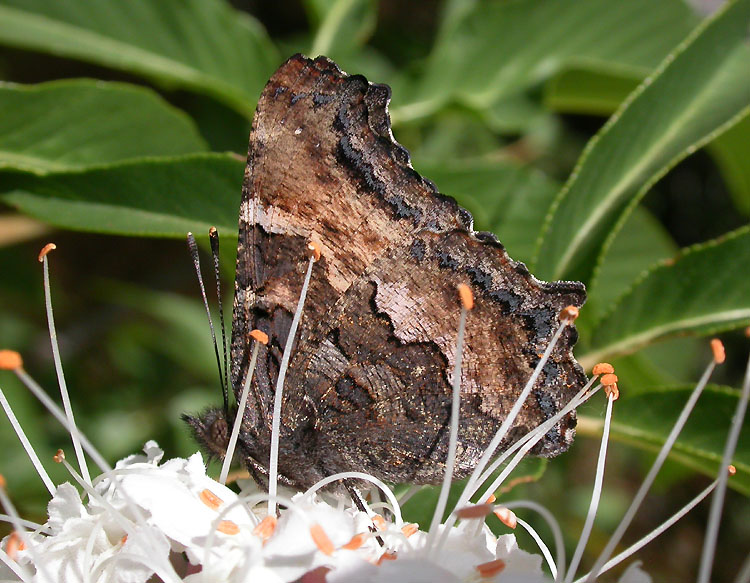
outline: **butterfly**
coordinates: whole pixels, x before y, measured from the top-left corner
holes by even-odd
[[[237,454],[261,485],[268,476],[274,394],[284,349],[309,262],[305,249],[312,240],[322,252],[312,271],[307,298],[286,374],[280,420],[279,481],[305,489],[325,476],[356,469],[395,483],[429,484],[441,481],[445,468],[459,309],[456,288],[461,283],[470,285],[477,302],[467,321],[460,386],[460,422],[454,478],[462,478],[472,469],[514,403],[554,333],[562,308],[584,304],[585,287],[579,282],[541,283],[524,265],[511,259],[493,234],[473,231],[472,216],[412,168],[408,151],[394,140],[388,110],[390,88],[341,71],[331,60],[294,55],[275,72],[262,92],[253,121],[239,213],[239,234],[231,342],[231,385],[238,400],[248,372],[253,329],[267,333],[269,343],[260,346],[247,406],[242,416]],[[571,351],[578,336],[573,326],[567,326],[506,439],[505,446],[559,411],[587,380]],[[186,417],[198,439],[210,453],[224,457],[234,411],[213,408],[199,417]],[[551,457],[567,449],[574,436],[576,418],[573,410],[550,430],[532,452]]]

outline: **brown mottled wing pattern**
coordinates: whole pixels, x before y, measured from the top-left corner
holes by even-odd
[[[241,446],[249,464],[263,473],[267,465],[270,416],[279,363],[308,262],[305,252],[306,242],[314,239],[322,248],[322,259],[314,266],[311,285],[284,389],[280,471],[289,483],[306,487],[324,475],[357,468],[394,481],[435,482],[441,478],[458,312],[456,284],[469,282],[477,298],[477,309],[470,315],[464,359],[459,466],[464,473],[491,437],[524,384],[551,335],[560,309],[568,304],[580,306],[586,297],[581,283],[538,283],[521,264],[514,263],[492,236],[472,232],[470,215],[410,168],[408,152],[394,141],[387,112],[390,91],[386,86],[370,84],[362,76],[346,76],[328,58],[311,59],[294,56],[273,75],[260,98],[253,124],[241,205],[232,340],[232,385],[238,395],[247,371],[250,350],[249,333],[255,327],[269,334],[270,343],[260,351],[249,408],[243,420]],[[570,328],[536,386],[533,399],[515,423],[519,432],[554,414],[586,379],[571,353],[576,331]],[[547,436],[537,452],[550,456],[566,448],[572,438],[573,414]]]

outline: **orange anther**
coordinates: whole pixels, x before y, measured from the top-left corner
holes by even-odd
[[[458,285],[458,291],[460,300],[462,305],[464,309],[468,310],[472,310],[474,306],[474,297],[471,288],[467,285],[462,283]]]
[[[605,394],[608,398],[611,397],[613,401],[619,400],[619,391],[618,387],[616,383],[604,386],[604,390]]]
[[[329,556],[333,554],[335,548],[332,542],[321,526],[315,522],[310,528],[310,534],[313,541],[321,552]]]
[[[250,337],[259,342],[265,345],[267,344],[269,339],[267,334],[257,329],[253,329],[250,334]]]
[[[732,476],[736,474],[737,472],[736,467],[733,465],[729,465],[727,469],[730,476]]]
[[[200,492],[199,497],[202,502],[211,509],[216,510],[223,504],[223,500],[211,491],[209,489],[205,489]]]
[[[126,534],[121,538],[120,543],[121,546],[125,544],[128,538],[128,535]]]
[[[229,535],[235,535],[239,533],[240,529],[237,524],[230,520],[223,520],[218,523],[216,530],[222,533]]]
[[[374,514],[371,518],[372,521],[375,526],[380,530],[384,530],[386,527],[386,522],[384,518],[384,517],[378,514]]]
[[[517,521],[516,516],[510,509],[503,507],[496,507],[493,512],[503,524],[512,529],[515,529],[517,525]]]
[[[276,517],[268,515],[254,528],[253,533],[256,536],[260,537],[264,541],[268,539],[272,535],[275,530],[277,522]]]
[[[604,387],[609,386],[616,385],[619,379],[615,374],[611,373],[606,373],[599,378],[600,382]]]
[[[18,552],[24,550],[25,546],[19,534],[14,531],[8,537],[6,545],[6,553],[12,560],[16,560]]]
[[[598,375],[609,374],[614,373],[614,367],[609,363],[604,362],[595,364],[592,370],[592,375]]]
[[[62,449],[58,449],[56,453],[53,457],[53,460],[57,463],[62,463],[63,460],[65,460],[65,455],[63,450]]]
[[[365,534],[360,533],[353,536],[349,542],[342,546],[343,549],[350,550],[355,550],[361,547],[364,542],[365,542],[366,538]]]
[[[53,243],[48,243],[43,247],[39,253],[38,258],[39,262],[43,262],[44,257],[51,251],[55,249],[56,249],[56,245]]]
[[[419,531],[419,525],[415,523],[408,523],[403,526],[401,530],[402,532],[407,538]]]
[[[376,565],[380,565],[385,561],[389,561],[396,560],[397,556],[396,552],[392,551],[385,551],[380,557],[376,563]]]
[[[21,357],[19,353],[15,351],[11,350],[0,350],[0,369],[7,370],[14,370],[19,369],[23,366],[23,362]]]
[[[498,574],[503,571],[506,565],[505,561],[501,559],[498,559],[491,561],[477,565],[475,568],[481,577],[489,579],[494,577]]]
[[[723,343],[719,339],[715,338],[711,340],[710,344],[713,355],[714,362],[717,364],[722,364],[725,360],[726,357]]]
[[[485,501],[485,504],[492,504],[496,501],[496,497],[494,493],[492,495],[491,493]]]
[[[6,489],[7,482],[2,474],[0,474],[0,488],[5,489]]]
[[[491,504],[476,504],[478,505],[467,506],[456,510],[455,515],[461,519],[473,519],[484,518],[493,511]]]
[[[576,306],[570,305],[561,310],[559,316],[560,320],[568,320],[569,322],[573,322],[579,316],[579,310]]]
[[[321,257],[322,251],[320,245],[314,241],[310,241],[307,246],[308,253],[308,257],[312,257],[315,262],[319,261]]]
[[[744,333],[746,337],[750,338],[750,326],[749,326],[745,328]]]

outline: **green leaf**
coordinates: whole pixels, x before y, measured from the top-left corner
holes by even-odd
[[[750,216],[750,165],[748,161],[750,157],[750,117],[746,117],[710,144],[709,150],[717,163],[726,182],[737,208],[746,214]]]
[[[77,80],[52,82],[31,86],[0,84],[0,169],[15,169],[41,174],[91,165],[111,163],[130,158],[165,155],[177,155],[206,150],[206,145],[191,120],[181,112],[166,103],[152,91],[125,84]]]
[[[610,115],[645,76],[647,72],[634,69],[623,69],[617,70],[605,64],[588,65],[581,67],[572,67],[563,71],[545,86],[545,104],[552,110],[569,113],[576,113]],[[750,118],[746,117],[708,144],[707,149],[716,162],[738,209],[750,216],[750,166],[746,163],[750,156]]]
[[[599,273],[594,283],[588,289],[589,298],[581,315],[581,319],[597,319],[605,312],[609,311],[621,295],[632,286],[634,281],[655,264],[676,254],[678,247],[664,228],[647,210],[641,207],[636,207],[610,245],[602,262]]]
[[[597,62],[590,62],[583,64],[574,64],[562,70],[544,86],[544,104],[552,110],[570,113],[596,114],[609,116],[642,81],[649,74],[647,69],[631,67],[616,67],[609,63]]]
[[[616,355],[631,353],[646,345],[662,338],[679,334],[707,334],[740,327],[750,324],[750,278],[747,274],[747,267],[750,263],[750,227],[744,227],[707,244],[697,245],[688,249],[674,261],[657,266],[633,286],[596,325],[590,340],[591,351],[580,360],[586,367]]]
[[[350,55],[362,46],[371,36],[375,28],[377,17],[376,11],[377,7],[374,0],[337,0],[325,2],[310,2],[314,7],[316,14],[321,20],[314,37],[310,51],[311,55],[326,55],[334,59],[339,59]]]
[[[415,163],[415,168],[435,183],[440,191],[454,197],[474,215],[475,229],[492,231],[496,234],[513,258],[524,262],[531,258],[535,238],[541,227],[544,215],[556,192],[558,185],[541,173],[506,160],[496,161],[475,160],[455,163]]]
[[[160,0],[156,1],[80,0],[73,2],[49,2],[45,0],[0,0],[0,43],[7,45],[86,61],[147,77],[164,86],[185,88],[210,95],[248,116],[252,115],[257,98],[279,59],[260,24],[247,14],[233,10],[224,0]]]
[[[750,45],[747,41],[747,27],[750,20],[750,0],[731,2],[701,26],[665,60],[657,73],[641,85],[621,109],[589,144],[549,216],[534,270],[542,277],[553,279],[567,278],[589,280],[602,249],[630,207],[674,164],[750,113]]]
[[[573,3],[554,0],[516,0],[487,2],[459,1],[450,3],[424,75],[409,102],[393,107],[394,118],[404,121],[430,115],[449,101],[456,101],[476,109],[486,109],[505,97],[519,93],[553,75],[559,68],[572,61],[591,59],[652,69],[695,25],[697,18],[685,3],[677,0],[612,2],[608,0],[577,0]]]
[[[716,476],[730,425],[739,397],[739,391],[727,387],[708,386],[704,391],[672,450],[670,457],[706,475]],[[682,386],[674,388],[659,388],[630,397],[624,392],[614,408],[612,427],[613,438],[633,444],[640,448],[655,451],[662,446],[693,388]],[[750,426],[745,422],[733,461],[738,471],[730,480],[731,486],[750,495]],[[602,418],[580,416],[578,430],[581,435],[596,435],[601,433]]]
[[[223,232],[235,232],[237,228],[237,212],[245,163],[228,154],[195,154],[176,158],[163,158],[131,161],[108,167],[101,167],[75,172],[55,173],[40,177],[20,174],[3,176],[3,184],[9,190],[0,196],[7,203],[36,218],[64,228],[112,234],[169,237],[184,237],[187,230],[203,235],[211,225]]]

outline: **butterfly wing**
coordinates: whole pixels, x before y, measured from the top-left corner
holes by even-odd
[[[314,267],[308,297],[285,385],[279,471],[291,482],[303,487],[335,471],[364,468],[387,479],[430,482],[438,479],[443,458],[458,310],[456,284],[470,282],[479,300],[469,327],[462,380],[462,467],[468,467],[525,383],[565,305],[582,305],[586,293],[578,283],[545,284],[535,280],[522,265],[511,261],[494,237],[473,233],[470,215],[411,168],[408,152],[394,141],[386,108],[391,94],[387,86],[370,84],[362,76],[346,76],[328,58],[307,59],[298,55],[286,62],[271,78],[259,101],[252,130],[241,205],[232,338],[232,386],[238,395],[247,372],[250,351],[249,332],[256,327],[269,334],[269,345],[260,349],[250,405],[243,419],[241,446],[256,469],[266,463],[272,402],[282,354],[308,262],[305,250],[310,239],[320,245],[323,257]],[[586,378],[570,352],[576,336],[570,329],[535,389],[536,401],[525,408],[516,424],[518,431],[554,413]],[[538,450],[550,455],[565,448],[572,437],[572,416]]]

